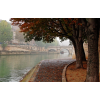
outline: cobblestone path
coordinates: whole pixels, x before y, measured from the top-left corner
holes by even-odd
[[[61,82],[62,80],[62,73],[63,69],[65,66],[66,65],[67,65],[72,62],[76,60],[70,59],[53,59],[51,60],[46,60],[42,61],[37,73],[35,77],[34,82]],[[32,83],[32,80],[31,81]]]

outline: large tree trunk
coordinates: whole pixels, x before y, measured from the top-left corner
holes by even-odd
[[[74,47],[76,58],[76,68],[80,68],[84,66],[82,66],[82,61],[86,61],[86,58],[83,46],[83,41],[81,40],[82,41],[78,41],[78,39],[75,41],[71,39],[72,42]]]
[[[83,42],[82,41],[79,42],[78,40],[79,43],[78,43],[77,49],[75,49],[75,53],[77,57],[77,54],[76,53],[79,53],[78,50],[80,50],[80,53],[81,53],[80,56],[81,57],[82,61],[86,61],[85,51],[84,51]],[[76,48],[76,47],[75,48]]]
[[[82,53],[83,55],[82,51],[81,47],[83,47],[80,45],[83,45],[81,41],[77,41],[76,39],[76,49],[75,47],[76,51],[75,49],[76,53],[76,68],[82,68],[83,67],[82,62],[82,55],[83,57]]]
[[[88,60],[87,69],[87,73],[86,82],[99,82],[99,64],[98,49],[98,35],[99,37],[98,33],[99,35],[98,28],[98,24],[96,23],[99,23],[95,21],[98,19],[90,19],[92,18],[88,19],[88,21],[90,24],[90,25],[88,29]]]
[[[86,57],[83,45],[83,42],[80,49],[82,50],[82,61],[86,61]]]
[[[85,60],[86,61],[85,55],[83,47],[82,33],[82,26],[77,25],[79,26],[75,26],[75,24],[72,25],[73,33],[73,38],[74,42],[73,40],[75,47],[76,61],[76,68],[83,68],[83,66],[82,61]],[[78,20],[79,23],[81,20]]]

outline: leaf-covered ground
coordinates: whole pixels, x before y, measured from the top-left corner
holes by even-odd
[[[32,76],[30,80],[28,81],[31,82],[62,82],[62,77],[63,67],[64,69],[65,65],[68,65],[70,63],[76,61],[72,59],[53,59],[51,60],[46,60],[42,61],[38,71],[36,72],[37,74],[36,73],[35,78],[33,81],[34,73]]]
[[[66,78],[68,82],[84,82],[86,78],[87,64],[87,62],[83,62],[83,64],[84,70],[83,68],[75,69],[76,62],[73,63],[67,67],[66,74]],[[100,72],[99,74],[99,83],[100,81]]]

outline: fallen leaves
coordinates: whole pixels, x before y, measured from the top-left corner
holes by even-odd
[[[73,64],[69,65],[66,71],[66,77],[68,82],[84,82],[86,78],[86,69],[81,69],[83,68],[77,69],[75,69],[75,63],[71,63]],[[87,64],[85,63],[83,63],[85,68],[86,68]],[[71,69],[72,69],[72,70],[71,71]]]

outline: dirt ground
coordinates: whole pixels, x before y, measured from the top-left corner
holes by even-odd
[[[68,82],[84,82],[86,78],[87,64],[88,63],[84,61],[83,64],[84,70],[83,68],[75,69],[76,62],[73,63],[67,67],[66,72],[66,78]],[[99,83],[100,81],[100,72],[99,74]]]

